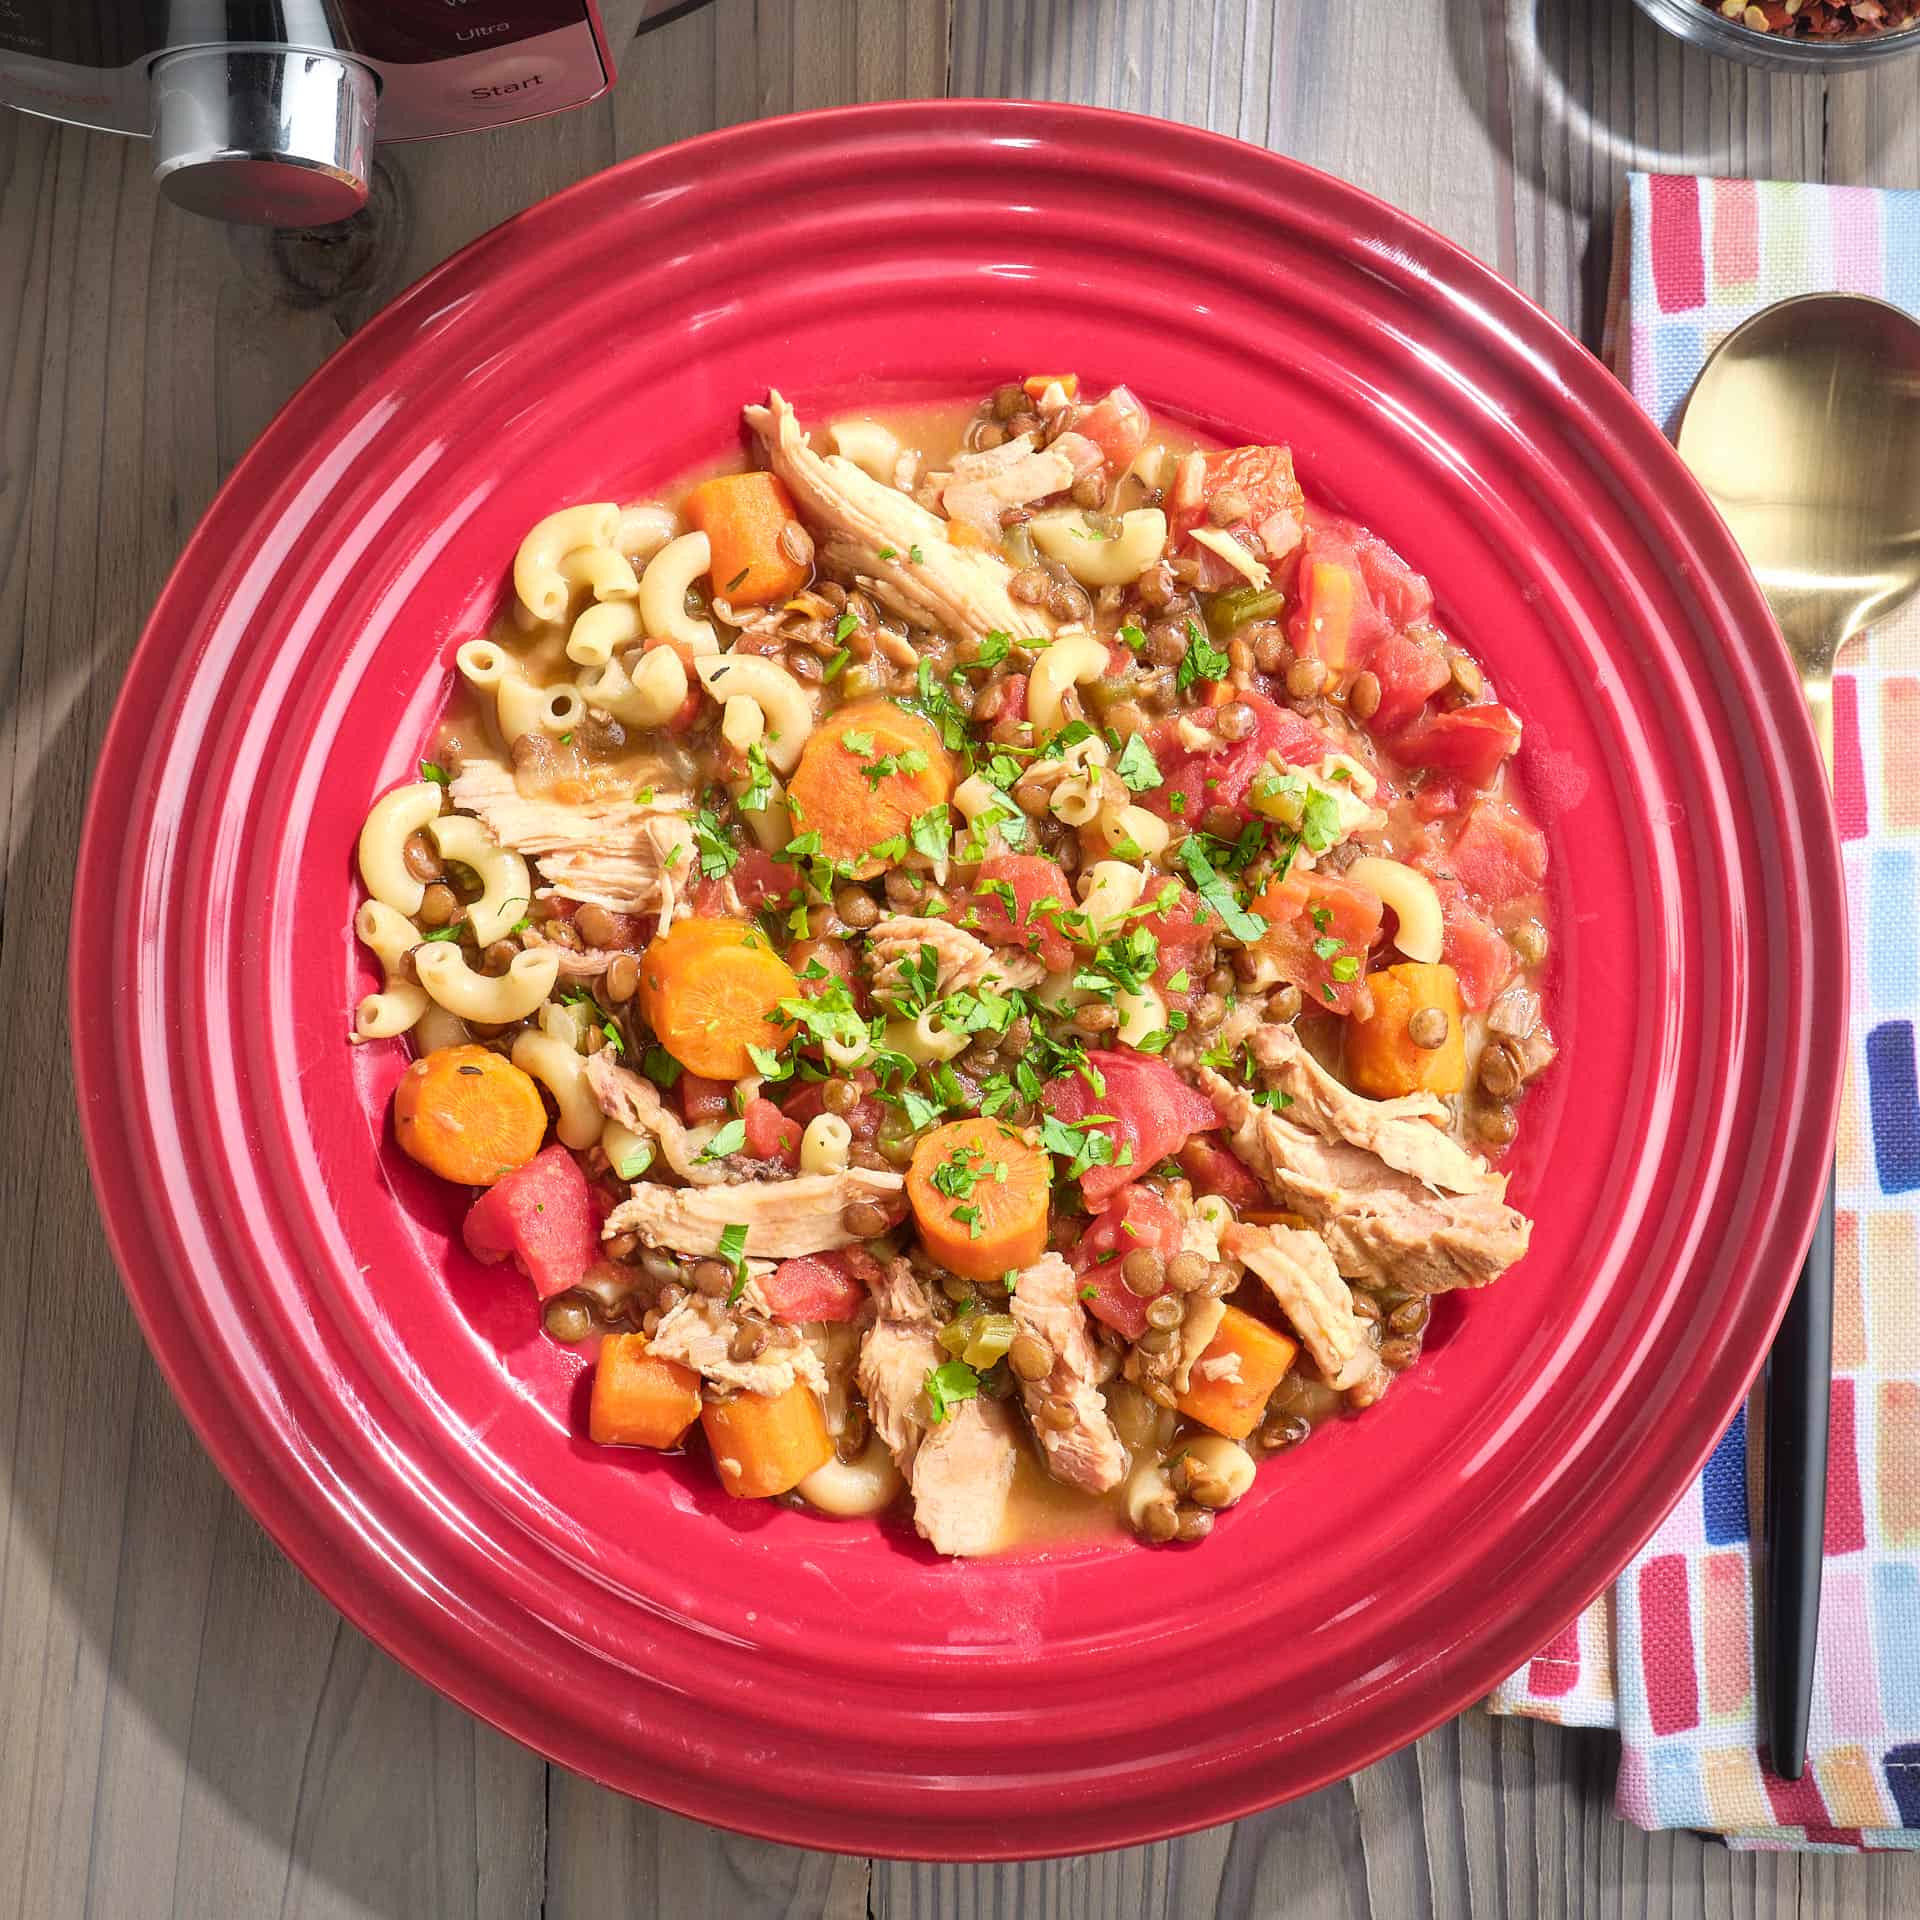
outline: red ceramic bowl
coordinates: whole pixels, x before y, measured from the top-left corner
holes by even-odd
[[[1597,362],[1507,285],[1434,234],[1348,186],[1268,154],[1173,126],[1067,108],[957,103],[863,109],[754,125],[631,162],[510,221],[429,277],[342,349],[262,436],[192,539],[138,649],[97,777],[78,881],[72,971],[79,1094],[102,1209],[146,1335],[202,1439],[259,1518],[337,1605],[427,1680],[561,1763],[679,1811],[788,1842],[920,1856],[1032,1856],[1135,1842],[1226,1819],[1347,1774],[1456,1711],[1521,1662],[1625,1562],[1693,1474],[1759,1365],[1816,1208],[1834,1130],[1845,996],[1836,974],[1842,886],[1817,763],[1794,683],[1739,554],[1666,445]],[[1379,1408],[1275,1462],[1203,1549],[1101,1547],[946,1565],[898,1533],[725,1498],[704,1469],[585,1445],[580,1362],[542,1339],[527,1287],[459,1251],[460,1199],[397,1154],[384,1115],[400,1052],[346,1045],[350,1009],[370,977],[351,937],[353,839],[371,797],[409,774],[450,681],[450,653],[496,605],[521,530],[559,501],[636,495],[737,444],[739,405],[778,383],[815,421],[836,404],[958,396],[1061,362],[1212,435],[1290,440],[1312,491],[1378,529],[1435,581],[1442,611],[1526,718],[1522,768],[1551,839],[1559,938],[1550,987],[1563,1058],[1528,1105],[1513,1192],[1539,1219],[1529,1260],[1484,1296],[1443,1300],[1425,1361]]]

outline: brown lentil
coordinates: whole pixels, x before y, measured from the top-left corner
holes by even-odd
[[[1288,1023],[1298,1018],[1302,1008],[1302,995],[1298,986],[1292,983],[1285,983],[1268,996],[1266,1010],[1269,1020],[1278,1023]]]
[[[1287,666],[1291,649],[1279,629],[1264,627],[1253,636],[1254,664],[1259,671],[1271,675],[1281,673]]]
[[[728,1344],[728,1354],[731,1361],[743,1363],[756,1359],[766,1346],[768,1338],[767,1329],[753,1322],[744,1322],[734,1329]]]
[[[1366,669],[1357,676],[1348,692],[1347,707],[1353,717],[1363,722],[1372,718],[1379,708],[1381,693],[1380,682],[1375,674]]]
[[[518,945],[511,940],[503,939],[488,945],[481,957],[482,971],[490,976],[497,977],[504,975],[520,952]]]
[[[841,1077],[825,1081],[821,1091],[822,1105],[828,1113],[841,1116],[851,1113],[860,1101],[860,1091],[854,1083]]]
[[[1166,1265],[1166,1281],[1178,1292],[1193,1292],[1205,1284],[1209,1271],[1209,1264],[1202,1255],[1189,1251],[1184,1251],[1172,1258]]]
[[[561,1294],[547,1301],[543,1309],[543,1323],[545,1330],[552,1338],[568,1344],[575,1344],[588,1338],[594,1330],[593,1314],[584,1300],[573,1294]]]
[[[1051,1431],[1062,1432],[1077,1424],[1078,1416],[1071,1401],[1061,1396],[1047,1398],[1039,1410],[1039,1418],[1042,1425]]]
[[[1009,1366],[1016,1376],[1023,1381],[1032,1383],[1047,1379],[1053,1370],[1054,1356],[1045,1343],[1033,1335],[1023,1332],[1015,1337],[1008,1354]]]
[[[1420,1352],[1420,1342],[1416,1337],[1394,1336],[1382,1341],[1379,1351],[1382,1362],[1394,1372],[1402,1371],[1418,1359]]]
[[[736,1278],[731,1268],[719,1260],[709,1258],[696,1261],[690,1277],[695,1290],[702,1295],[711,1298],[723,1298],[732,1291]]]
[[[1123,1281],[1131,1292],[1140,1297],[1151,1298],[1161,1293],[1166,1283],[1166,1268],[1161,1255],[1148,1248],[1134,1248],[1125,1254],[1121,1269]]]
[[[1269,1417],[1258,1434],[1259,1443],[1265,1451],[1278,1451],[1298,1444],[1310,1436],[1312,1426],[1306,1419],[1294,1414],[1282,1414]]]
[[[1420,1333],[1427,1325],[1432,1311],[1429,1296],[1416,1295],[1394,1308],[1388,1317],[1388,1323],[1394,1334],[1409,1335]]]
[[[444,871],[443,864],[433,841],[423,830],[416,830],[408,835],[403,847],[403,863],[410,877],[424,882],[441,880]]]
[[[1191,1543],[1203,1540],[1209,1536],[1214,1527],[1214,1514],[1202,1506],[1189,1506],[1179,1510],[1177,1515],[1176,1536],[1182,1542]]]
[[[604,977],[608,996],[616,1005],[629,1002],[637,990],[639,975],[639,963],[631,953],[621,953],[610,964]]]
[[[460,912],[459,903],[452,889],[443,883],[436,881],[425,888],[417,918],[428,928],[438,928],[453,922]]]
[[[1466,655],[1457,652],[1449,655],[1449,668],[1452,687],[1467,702],[1477,701],[1484,689],[1484,676],[1478,664]]]
[[[1179,1295],[1163,1294],[1150,1301],[1146,1311],[1146,1317],[1151,1328],[1161,1331],[1172,1331],[1180,1328],[1185,1316]]]
[[[1545,959],[1548,948],[1548,937],[1545,929],[1538,920],[1530,917],[1519,924],[1508,937],[1511,946],[1523,965],[1529,967],[1537,966]]]
[[[1285,682],[1288,695],[1295,700],[1308,700],[1318,695],[1324,687],[1326,676],[1324,664],[1317,658],[1309,656],[1293,660],[1286,669]]]
[[[864,1410],[858,1404],[850,1404],[846,1410],[841,1430],[835,1441],[836,1456],[844,1464],[851,1464],[864,1450],[870,1432],[870,1422]]]
[[[1106,490],[1103,470],[1097,469],[1079,477],[1073,484],[1069,494],[1073,504],[1083,509],[1097,509],[1105,502]]]
[[[1480,1108],[1475,1127],[1481,1139],[1492,1145],[1503,1146],[1511,1143],[1517,1133],[1517,1119],[1510,1105],[1496,1104]]]
[[[574,923],[581,937],[589,947],[606,948],[616,945],[619,929],[608,910],[593,903],[586,903],[579,907],[574,917]]]
[[[872,1239],[886,1232],[890,1224],[888,1217],[878,1206],[866,1201],[854,1201],[843,1210],[843,1221],[846,1231],[861,1239]]]
[[[1095,1001],[1075,1009],[1072,1017],[1073,1025],[1085,1033],[1096,1034],[1113,1030],[1119,1025],[1119,1013],[1111,1004]]]
[[[1177,1534],[1179,1522],[1176,1507],[1172,1499],[1163,1497],[1150,1504],[1142,1511],[1139,1524],[1140,1530],[1149,1541],[1158,1544],[1170,1542]]]
[[[638,1235],[630,1230],[613,1236],[602,1242],[602,1250],[609,1259],[619,1262],[629,1261],[639,1244]]]
[[[1174,1343],[1174,1335],[1162,1327],[1153,1326],[1135,1342],[1141,1352],[1155,1356],[1169,1353]]]
[[[1481,1088],[1494,1099],[1506,1099],[1518,1090],[1521,1083],[1520,1068],[1511,1051],[1503,1042],[1487,1046],[1481,1058],[1478,1077]]]
[[[1008,587],[1009,594],[1017,603],[1034,606],[1044,606],[1055,583],[1047,572],[1038,565],[1019,570],[1013,576]]]
[[[856,930],[865,930],[875,924],[881,916],[878,905],[864,888],[848,885],[838,889],[834,896],[834,908],[842,922],[847,926]]]
[[[1443,1009],[1433,1006],[1425,1006],[1415,1010],[1408,1021],[1408,1035],[1415,1045],[1425,1050],[1434,1050],[1444,1045],[1450,1033],[1450,1019]]]
[[[1247,738],[1254,730],[1257,723],[1253,709],[1241,700],[1228,703],[1219,711],[1217,725],[1222,738],[1231,742],[1238,742]]]

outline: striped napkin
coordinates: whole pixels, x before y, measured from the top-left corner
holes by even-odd
[[[1914,1023],[1920,1003],[1920,613],[1914,606],[1845,650],[1835,690],[1835,781],[1849,904],[1852,967],[1848,1074],[1839,1133],[1835,1340],[1824,1592],[1807,1776],[1787,1783],[1766,1767],[1754,1644],[1760,1456],[1747,1442],[1761,1406],[1737,1416],[1699,1479],[1614,1586],[1491,1697],[1492,1711],[1620,1729],[1619,1814],[1643,1827],[1717,1830],[1735,1847],[1782,1849],[1920,1848],[1920,1125]],[[1604,352],[1637,399],[1670,432],[1701,364],[1723,336],[1760,307],[1796,293],[1841,290],[1879,295],[1920,317],[1920,193],[1633,174],[1620,221]]]

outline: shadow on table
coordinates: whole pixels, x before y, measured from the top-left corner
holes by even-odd
[[[1733,129],[1746,125],[1740,102],[1776,84],[1789,90],[1821,86],[1818,77],[1782,81],[1681,45],[1624,0],[1537,0],[1504,25],[1485,0],[1446,0],[1448,49],[1464,98],[1472,102],[1496,151],[1507,154],[1527,197],[1540,194],[1586,226],[1580,257],[1579,332],[1596,349],[1604,318],[1614,219],[1629,171],[1709,175],[1746,172],[1754,162],[1733,145]],[[1707,74],[1727,75],[1733,90],[1733,106],[1708,113]],[[1677,130],[1676,123],[1714,131],[1692,138]]]

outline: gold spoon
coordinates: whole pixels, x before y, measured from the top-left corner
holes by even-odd
[[[1920,326],[1897,307],[1861,295],[1817,294],[1776,303],[1748,319],[1711,355],[1687,402],[1678,437],[1679,453],[1721,511],[1756,574],[1799,674],[1829,778],[1832,770],[1832,676],[1845,641],[1898,608],[1920,588]],[[1833,1188],[1830,1176],[1825,1204],[1769,1361],[1766,1430],[1766,1602],[1770,1759],[1780,1777],[1798,1779],[1805,1765],[1822,1571],[1831,1357]]]

